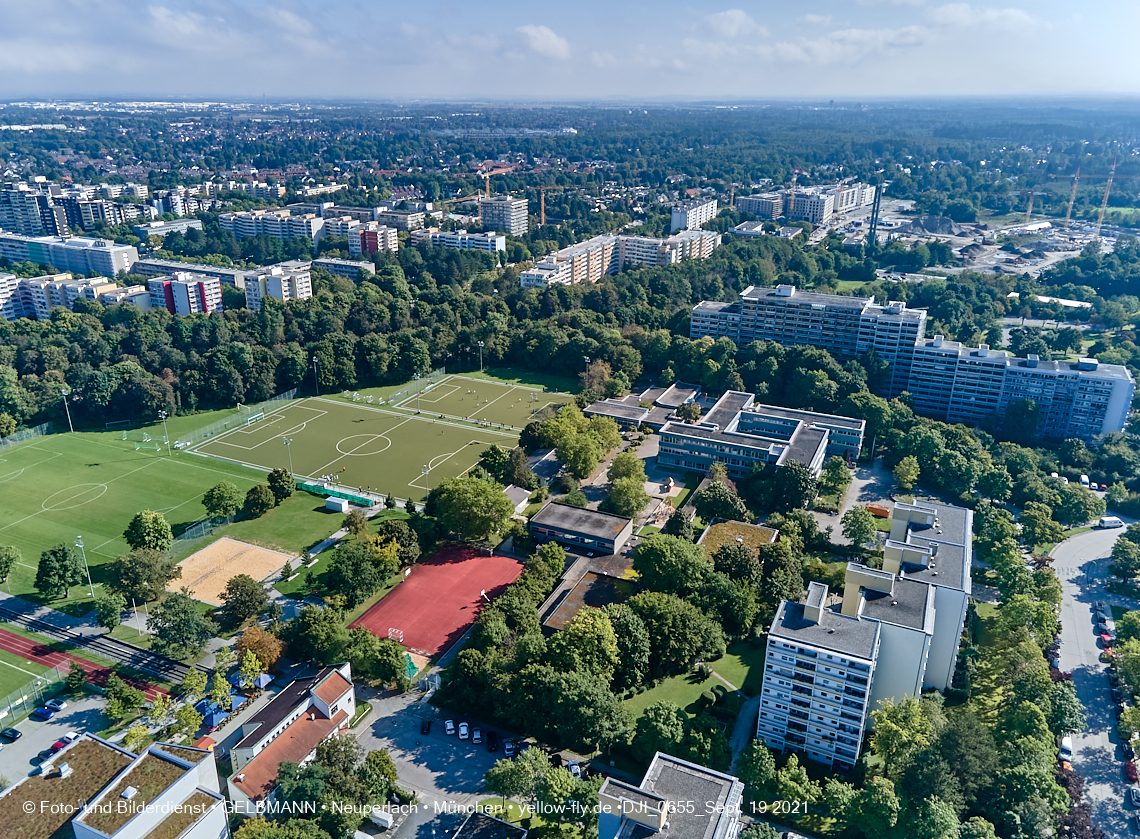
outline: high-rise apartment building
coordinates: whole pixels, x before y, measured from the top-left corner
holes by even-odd
[[[703,259],[708,257],[716,247],[721,244],[722,237],[719,233],[697,229],[681,231],[663,239],[648,237],[623,235],[618,237],[618,270],[625,270],[629,267],[643,266],[650,267],[663,267],[690,259]]]
[[[741,347],[757,340],[774,341],[787,345],[806,345],[820,347],[841,358],[853,358],[872,350],[892,367],[888,393],[892,397],[905,390],[915,343],[925,335],[926,310],[908,308],[901,302],[892,301],[884,305],[875,304],[873,297],[860,297],[804,292],[789,284],[772,288],[752,286],[746,289],[736,303],[702,302],[693,309],[689,335],[694,340],[705,335],[730,338]]]
[[[852,562],[847,567],[841,604],[830,603],[827,585],[812,581],[804,603],[781,602],[769,633],[757,736],[776,749],[802,752],[820,762],[850,768],[857,762],[870,711],[885,699],[897,701],[929,689],[945,691],[952,682],[971,589],[972,512],[963,508],[926,502],[895,505],[881,570]]]
[[[148,280],[147,286],[152,308],[165,308],[172,314],[183,316],[199,313],[208,313],[222,310],[221,282],[216,278],[187,272],[176,272],[168,277],[159,277]]]
[[[1035,354],[1023,359],[985,345],[973,349],[937,336],[914,345],[912,365],[906,390],[913,396],[915,412],[950,422],[974,424],[996,417],[1004,417],[1011,405],[1030,399],[1038,409],[1036,432],[1038,437],[1091,441],[1124,428],[1137,385],[1128,368],[1087,358],[1076,361],[1041,361]]]
[[[254,210],[249,212],[231,213],[221,213],[218,218],[220,227],[231,232],[239,239],[259,235],[280,239],[297,238],[307,238],[315,244],[325,235],[324,226],[326,220],[314,214],[293,215],[287,210]]]
[[[480,250],[490,252],[506,252],[506,240],[505,236],[489,232],[481,233],[470,233],[465,230],[449,231],[441,231],[435,227],[412,232],[410,240],[414,246],[424,242],[433,246],[469,250]]]
[[[23,183],[13,183],[0,187],[0,230],[6,230],[28,236],[67,236],[69,231],[66,213],[62,207],[57,205],[50,191],[35,188]]]
[[[138,259],[136,247],[115,244],[112,240],[77,237],[32,237],[0,231],[0,256],[14,262],[26,260],[79,274],[95,273],[111,277],[122,271],[129,271]]]
[[[706,223],[716,217],[718,210],[717,198],[702,198],[689,201],[672,208],[670,233],[684,230],[698,230]]]
[[[740,212],[745,212],[753,214],[762,219],[775,219],[782,216],[784,203],[782,195],[774,192],[747,196],[737,196],[734,201],[735,209]]]
[[[800,188],[794,192],[787,190],[781,193],[784,213],[789,220],[806,220],[817,226],[827,222],[835,212],[835,190],[826,190],[816,187]]]
[[[248,309],[255,311],[260,310],[264,298],[269,297],[283,302],[312,298],[312,289],[310,263],[298,260],[284,262],[261,271],[248,273],[245,280],[246,305]]]
[[[397,252],[399,247],[398,240],[398,231],[393,227],[383,226],[376,222],[368,222],[353,230],[348,234],[350,255],[358,255],[374,253],[381,251]]]
[[[130,272],[146,277],[163,276],[179,271],[187,271],[192,273],[218,278],[223,285],[228,285],[240,289],[244,289],[245,274],[249,273],[248,269],[242,269],[171,260],[153,259],[147,259],[136,262]]]
[[[479,205],[483,230],[492,230],[518,237],[525,235],[529,229],[529,204],[525,198],[516,198],[506,195],[480,198]]]
[[[682,232],[663,239],[650,237],[602,234],[547,255],[532,268],[526,270],[519,276],[523,288],[539,288],[554,284],[597,283],[604,275],[639,266],[662,267],[686,260],[707,258],[721,242],[721,234],[710,231],[693,230]]]

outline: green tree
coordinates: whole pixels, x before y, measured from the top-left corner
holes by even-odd
[[[142,691],[125,683],[116,673],[112,673],[106,679],[103,686],[103,690],[107,698],[106,714],[116,720],[124,720],[138,712],[142,707],[145,701],[145,697]]]
[[[1056,519],[1061,523],[1070,527],[1100,518],[1106,511],[1105,501],[1080,484],[1073,482],[1061,487],[1059,491],[1061,501],[1055,510]]]
[[[851,814],[848,818],[849,825],[869,839],[889,835],[897,823],[901,809],[901,803],[890,780],[882,777],[875,777],[858,793],[851,808]]]
[[[158,551],[142,549],[132,551],[119,557],[108,566],[108,587],[120,593],[126,598],[141,602],[153,601],[165,593],[167,584],[173,580],[181,577],[181,567]]]
[[[275,505],[279,505],[293,494],[295,487],[295,483],[294,479],[289,472],[283,469],[274,469],[269,474],[267,480],[267,484],[274,497]]]
[[[1011,495],[1013,483],[1010,475],[1004,466],[997,466],[982,474],[976,485],[980,494],[989,499],[1001,502],[1007,500]]]
[[[548,643],[549,656],[552,664],[563,672],[585,672],[599,678],[608,685],[611,681],[618,662],[618,645],[612,624],[604,612],[591,608],[583,608]]]
[[[160,552],[164,552],[169,549],[173,542],[173,535],[169,524],[161,513],[148,510],[143,510],[136,514],[131,520],[123,534],[125,540],[133,550],[150,550]]]
[[[514,511],[513,505],[498,485],[472,477],[461,477],[442,481],[432,492],[435,515],[441,526],[464,539],[481,540],[502,529]]]
[[[675,536],[692,542],[695,534],[691,517],[681,509],[676,509],[670,516],[662,530],[663,535]]]
[[[128,750],[139,754],[150,742],[149,730],[146,725],[139,724],[129,728],[124,735],[122,743]]]
[[[225,605],[222,610],[231,626],[239,626],[247,620],[260,614],[268,607],[269,598],[263,585],[246,574],[237,574],[228,580],[224,589],[220,596]]]
[[[243,655],[239,670],[240,675],[243,687],[248,689],[253,687],[258,677],[263,671],[262,663],[258,659],[256,655],[252,650],[246,649]]]
[[[1053,684],[1049,697],[1049,711],[1047,722],[1051,731],[1058,737],[1065,732],[1074,732],[1083,731],[1087,726],[1087,720],[1084,711],[1084,707],[1078,698],[1073,683],[1069,681],[1061,681]]]
[[[316,822],[305,819],[290,819],[286,821],[268,821],[262,817],[246,819],[234,833],[234,839],[331,839],[328,833],[320,828]]]
[[[908,802],[908,806],[903,810],[899,825],[909,839],[960,839],[960,825],[958,817],[953,808],[936,796],[932,796]]]
[[[1034,548],[1047,544],[1059,542],[1064,538],[1064,532],[1061,526],[1052,519],[1053,511],[1049,506],[1038,502],[1028,502],[1025,507],[1019,519],[1022,530],[1022,539],[1025,544]]]
[[[77,549],[65,543],[60,543],[44,551],[41,555],[35,580],[35,588],[45,599],[54,600],[65,596],[69,587],[85,580],[84,566],[81,555]]]
[[[574,434],[563,439],[556,448],[556,455],[565,468],[576,478],[581,479],[589,476],[605,454],[606,450],[594,436],[586,434]]]
[[[350,608],[354,608],[380,589],[384,582],[384,578],[368,545],[360,542],[346,541],[336,546],[327,573],[328,587],[332,591],[345,597]]]
[[[666,700],[660,700],[649,705],[637,720],[632,744],[635,752],[642,760],[648,761],[656,752],[661,751],[670,754],[676,754],[684,737],[687,718],[684,712],[676,705]]]
[[[1004,634],[1010,635],[1023,627],[1043,650],[1052,644],[1058,628],[1058,622],[1051,604],[1034,600],[1026,594],[1013,594],[1002,602],[997,612],[997,625]]]
[[[6,546],[0,546],[0,582],[6,582],[13,566],[22,562],[22,555],[17,547],[4,545]]]
[[[609,617],[617,639],[618,661],[611,687],[616,692],[639,689],[646,681],[649,674],[650,640],[644,623],[626,603],[608,604],[603,610]]]
[[[187,703],[193,705],[204,696],[207,683],[207,676],[205,671],[195,668],[191,668],[180,684],[183,697]]]
[[[81,694],[87,682],[87,676],[86,672],[76,661],[72,660],[65,683],[65,689],[68,694],[74,696]]]
[[[97,623],[101,626],[111,630],[120,625],[122,612],[126,606],[126,602],[122,595],[114,591],[104,591],[95,597],[94,605],[97,616]]]
[[[929,700],[921,700],[909,695],[897,703],[891,699],[881,700],[879,708],[871,712],[874,723],[874,732],[871,739],[872,750],[882,761],[888,777],[898,777],[910,762],[913,756],[930,745],[936,732],[936,720]]]
[[[421,554],[418,535],[405,521],[391,519],[380,522],[376,529],[376,536],[386,542],[394,542],[398,547],[397,559],[401,567],[409,566],[417,562]]]
[[[705,575],[712,570],[703,548],[680,538],[661,535],[654,535],[642,541],[634,551],[633,568],[640,576],[643,587],[651,590],[675,594],[694,591],[698,589]]]
[[[909,490],[913,488],[919,479],[921,470],[917,458],[912,455],[907,455],[901,459],[895,468],[893,473],[896,481],[901,489],[905,490]]]
[[[356,538],[367,532],[368,526],[368,519],[363,510],[357,509],[352,509],[345,517],[342,522],[341,527],[346,530]]]
[[[493,445],[482,452],[478,465],[485,470],[499,483],[505,483],[504,479],[511,463],[510,455],[507,450],[497,445]]]
[[[821,483],[837,493],[841,493],[851,483],[851,473],[844,459],[836,454],[825,461],[821,478]]]
[[[226,518],[234,516],[241,507],[243,498],[238,487],[227,481],[222,481],[205,492],[202,502],[208,515],[215,518],[222,517]]]
[[[1140,545],[1126,538],[1118,538],[1114,544],[1111,553],[1113,561],[1110,567],[1113,574],[1127,580],[1131,579],[1140,574]]]
[[[695,606],[675,596],[656,591],[643,591],[628,600],[629,606],[644,624],[650,643],[650,676],[656,678],[686,671],[697,656],[712,661],[725,653],[725,639],[722,629]]]
[[[634,519],[649,503],[651,499],[644,489],[644,481],[633,478],[621,478],[612,482],[608,496],[598,508],[604,511]]]
[[[300,660],[311,660],[322,665],[327,665],[343,660],[343,652],[348,643],[348,632],[344,626],[342,617],[335,608],[322,609],[312,606],[304,607],[292,626],[289,638],[293,656]]]
[[[249,489],[245,497],[243,508],[244,513],[251,518],[258,518],[266,513],[275,506],[276,500],[270,488],[265,485],[255,485]]]
[[[163,601],[150,609],[148,628],[154,636],[153,648],[158,652],[179,659],[195,657],[201,653],[209,639],[217,634],[217,625],[199,611],[197,602],[191,598],[187,589],[171,594]]]
[[[858,506],[850,508],[842,517],[841,522],[843,536],[857,549],[861,548],[867,543],[872,540],[876,532],[876,523],[873,516],[866,507]]]
[[[575,490],[560,499],[560,503],[581,509],[587,509],[589,502],[585,494],[580,490]]]
[[[742,499],[725,484],[715,481],[708,485],[694,496],[693,505],[698,515],[707,522],[715,518],[747,522],[752,521],[753,518]]]
[[[961,824],[958,836],[958,839],[999,839],[992,823],[979,816],[975,816]]]
[[[612,482],[624,479],[635,479],[643,485],[648,479],[645,470],[644,461],[631,452],[620,452],[612,459],[607,478]]]
[[[546,754],[539,749],[531,747],[519,753],[516,759],[500,759],[485,773],[484,780],[487,789],[505,798],[513,798],[528,803],[533,803],[541,783],[550,769],[550,764]]]
[[[195,709],[194,705],[188,703],[180,706],[174,711],[174,722],[171,728],[171,734],[180,733],[193,740],[200,729],[205,717]]]
[[[729,542],[717,548],[713,556],[714,569],[718,572],[725,574],[732,579],[744,582],[754,588],[760,587],[763,575],[762,566],[755,550],[747,544],[734,542]]]
[[[776,764],[769,748],[761,739],[751,739],[737,758],[735,772],[738,778],[746,785],[753,800],[761,800],[769,798],[773,790],[776,776]]]
[[[1120,641],[1140,639],[1140,610],[1131,610],[1124,613],[1119,619],[1115,621],[1117,636]]]
[[[777,771],[775,780],[776,794],[777,798],[788,801],[804,801],[810,805],[820,799],[822,791],[818,783],[811,780],[805,768],[800,765],[797,755],[793,753],[788,759],[784,767]]]
[[[1128,500],[1128,491],[1126,486],[1120,481],[1116,481],[1109,486],[1106,492],[1105,499],[1109,507],[1116,509]]]
[[[815,496],[817,488],[817,482],[809,467],[797,461],[790,461],[777,470],[773,482],[773,506],[775,510],[786,511],[805,508]]]

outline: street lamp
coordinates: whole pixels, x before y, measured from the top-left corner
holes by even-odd
[[[289,460],[290,474],[291,479],[294,475],[293,466],[291,456],[291,450],[290,446],[292,441],[292,438],[282,437],[283,443],[287,450]]]
[[[314,372],[314,382],[317,396],[319,396],[318,364],[317,357],[314,355],[312,358],[312,364]]]
[[[430,464],[427,464],[422,467],[422,474],[425,478],[425,482],[428,494],[430,494]]]
[[[483,373],[483,352],[484,342],[479,340],[478,345],[480,353],[480,372]]]
[[[164,427],[164,434],[165,440],[168,450],[168,456],[171,456],[171,451],[168,431],[166,422],[167,416],[167,411],[161,410],[157,413],[162,420]]]
[[[81,551],[88,579],[90,593],[93,600],[94,598],[93,585],[91,579],[89,567],[86,558],[83,540],[81,536],[77,536],[75,542],[75,546],[79,548]]]
[[[69,424],[69,430],[74,433],[74,429],[70,413],[67,397],[71,394],[71,390],[62,387],[61,392],[61,396],[67,416]]]
[[[420,399],[422,392],[417,383],[417,413],[419,413],[421,404]],[[421,379],[421,375],[417,373],[413,375],[413,380],[418,383]]]
[[[591,359],[589,356],[583,356],[585,364],[585,370],[588,375],[588,370]]]

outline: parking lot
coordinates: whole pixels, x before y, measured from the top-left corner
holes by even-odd
[[[109,723],[102,713],[106,700],[99,696],[85,696],[74,701],[67,699],[67,707],[50,721],[41,722],[28,718],[11,726],[22,732],[23,736],[15,742],[3,742],[3,747],[0,751],[0,774],[12,782],[27,774],[39,764],[39,752],[48,749],[68,732],[85,733],[95,733],[104,729]]]

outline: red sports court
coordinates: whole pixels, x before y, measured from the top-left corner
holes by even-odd
[[[429,559],[414,566],[405,580],[351,625],[364,627],[378,637],[387,638],[393,629],[403,634],[394,636],[409,650],[430,657],[442,654],[464,635],[477,618],[484,590],[492,600],[522,573],[523,565],[519,560],[462,546],[452,545],[440,550]]]

